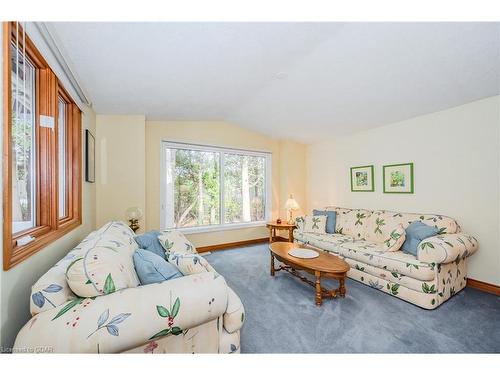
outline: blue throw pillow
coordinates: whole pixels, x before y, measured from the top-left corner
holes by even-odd
[[[327,217],[326,226],[326,230],[325,228],[326,233],[331,233],[331,234],[335,233],[336,219],[336,212],[334,211],[318,210],[314,209],[313,212],[313,216],[317,216],[326,215]]]
[[[145,285],[154,283],[158,283],[183,276],[177,268],[172,264],[167,262],[164,258],[157,255],[150,251],[143,249],[139,249],[135,251],[133,258],[135,269],[141,283],[141,285]]]
[[[417,247],[420,242],[426,238],[434,236],[438,234],[439,232],[438,228],[431,226],[425,224],[420,221],[415,221],[410,224],[406,229],[406,239],[401,248],[402,252],[417,256]]]
[[[137,236],[134,238],[137,243],[141,249],[147,250],[165,259],[165,251],[161,245],[158,239],[160,232],[155,230],[153,230]]]

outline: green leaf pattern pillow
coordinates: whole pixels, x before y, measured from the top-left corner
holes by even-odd
[[[166,254],[170,253],[187,254],[197,254],[196,248],[193,245],[184,235],[183,233],[177,230],[163,230],[158,237],[160,243],[164,249]]]
[[[403,244],[406,238],[406,233],[404,228],[400,223],[389,233],[388,237],[384,240],[383,245],[384,250],[390,252],[398,251]]]
[[[304,217],[304,227],[303,232],[308,233],[326,233],[326,223],[327,217],[326,215],[316,216],[310,216],[308,215]]]

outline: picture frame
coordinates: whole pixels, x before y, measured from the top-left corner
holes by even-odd
[[[366,166],[359,166],[350,168],[350,172],[351,192],[374,192],[374,165],[368,165]]]
[[[86,163],[85,168],[85,182],[95,183],[95,139],[91,132],[87,128],[85,131],[85,159]]]
[[[414,167],[413,163],[404,163],[400,164],[383,165],[383,193],[408,194],[414,194]]]

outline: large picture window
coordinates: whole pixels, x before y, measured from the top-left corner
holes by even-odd
[[[4,198],[3,211],[3,263],[5,271],[12,267],[71,230],[81,224],[81,112],[18,22],[4,22],[3,27],[3,53],[5,66],[3,84],[4,102],[3,135],[3,194]]]
[[[215,229],[260,225],[268,219],[270,207],[270,165],[271,157],[269,153],[169,142],[162,142],[161,198],[161,228],[176,228],[194,232]]]

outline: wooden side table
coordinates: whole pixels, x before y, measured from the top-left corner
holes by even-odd
[[[269,242],[271,243],[275,242],[276,234],[276,230],[288,230],[288,240],[289,242],[293,242],[293,231],[296,226],[293,224],[283,223],[279,224],[275,222],[270,222],[266,224],[266,227],[269,228]]]

